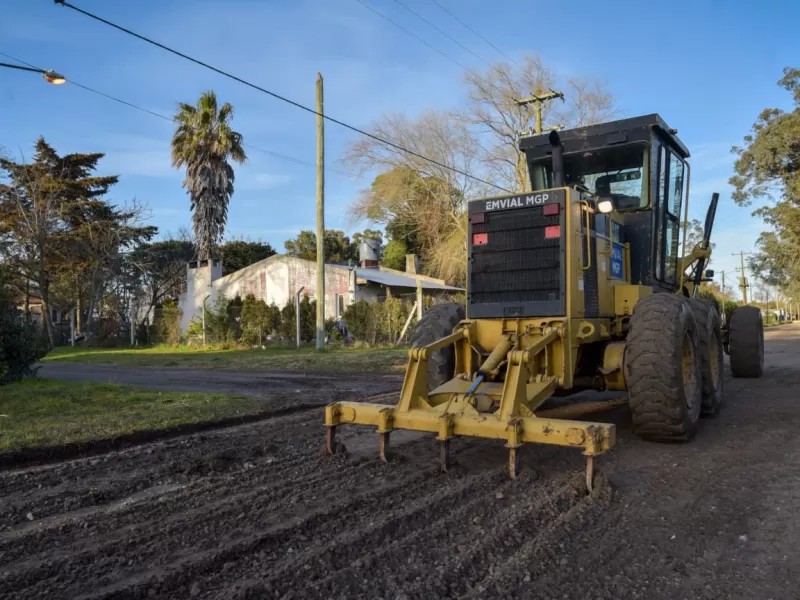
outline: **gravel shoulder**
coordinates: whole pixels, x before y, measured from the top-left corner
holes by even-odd
[[[457,438],[451,448],[456,467],[445,476],[437,471],[437,444],[427,434],[393,438],[400,458],[386,466],[377,459],[377,437],[373,431],[342,427],[340,437],[352,454],[333,458],[321,456],[323,414],[321,407],[237,427],[165,440],[92,457],[0,473],[0,598],[30,599],[247,598],[465,598],[710,599],[797,598],[796,582],[800,579],[800,508],[800,439],[795,428],[800,419],[800,326],[790,325],[767,330],[765,378],[758,380],[725,379],[727,402],[718,418],[705,421],[692,444],[668,445],[644,442],[632,436],[627,408],[600,416],[618,425],[618,447],[600,459],[601,481],[592,496],[581,492],[583,457],[565,448],[526,446],[520,454],[524,473],[512,483],[505,474],[507,454],[501,442]],[[323,390],[330,382],[306,380],[308,386]]]

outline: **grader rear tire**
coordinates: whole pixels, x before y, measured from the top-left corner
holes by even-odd
[[[736,378],[759,378],[763,375],[764,359],[764,337],[763,322],[761,312],[756,306],[740,306],[735,309],[730,317],[729,332],[729,349],[731,373]]]
[[[685,298],[669,293],[658,293],[636,302],[630,324],[624,359],[624,372],[629,391],[634,434],[653,441],[677,442],[690,441],[695,435],[701,409],[702,383],[700,356],[697,343],[698,329],[690,303]]]
[[[451,334],[457,324],[465,318],[465,310],[463,304],[453,303],[442,303],[434,306],[424,313],[423,317],[415,327],[411,335],[411,347],[422,347],[430,344]],[[455,348],[451,345],[432,353],[428,361],[428,390],[432,390],[448,381],[454,376],[455,366]]]
[[[724,367],[723,348],[720,317],[715,302],[709,299],[695,298],[690,301],[698,328],[698,349],[700,356],[702,380],[702,392],[701,417],[714,417],[719,413],[723,400],[723,371]]]

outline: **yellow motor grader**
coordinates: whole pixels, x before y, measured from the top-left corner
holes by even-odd
[[[326,406],[326,450],[337,453],[336,428],[344,424],[374,425],[379,429],[381,456],[385,461],[391,432],[400,429],[435,433],[440,443],[442,469],[448,469],[450,440],[457,435],[502,439],[509,450],[509,476],[516,477],[519,467],[517,449],[525,442],[580,448],[587,457],[586,483],[592,489],[594,458],[615,446],[615,425],[576,419],[628,402],[635,434],[655,441],[689,441],[694,437],[700,416],[716,416],[723,401],[723,352],[728,352],[734,377],[760,377],[763,370],[763,323],[759,309],[749,306],[738,307],[723,324],[715,302],[697,297],[698,285],[714,275],[705,269],[711,254],[710,238],[718,201],[716,192],[710,199],[702,240],[687,252],[685,231],[680,245],[682,219],[687,223],[690,173],[688,149],[658,115],[649,115],[520,139],[527,163],[531,192],[472,200],[468,205],[468,286],[465,305],[452,303],[434,305],[415,326],[404,383],[397,405],[339,402]],[[588,389],[628,392],[615,401],[588,401],[547,408],[550,396]]]

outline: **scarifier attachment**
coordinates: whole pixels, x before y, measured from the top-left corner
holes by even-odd
[[[462,345],[460,353],[469,352],[474,323],[464,322],[454,333],[427,346],[411,349],[404,382],[397,406],[352,402],[337,402],[326,406],[327,449],[330,454],[336,451],[335,428],[342,424],[375,425],[379,430],[381,459],[387,461],[390,432],[401,429],[435,433],[440,444],[440,465],[446,472],[450,462],[450,440],[456,436],[470,436],[505,440],[509,453],[509,474],[513,480],[519,473],[518,449],[525,443],[542,443],[582,449],[587,459],[586,477],[587,487],[591,491],[594,471],[594,457],[607,451],[615,445],[615,428],[613,424],[587,422],[555,418],[562,409],[549,409],[540,416],[535,412],[558,386],[558,377],[552,373],[553,362],[547,359],[552,344],[564,336],[564,327],[543,327],[537,334],[524,336],[526,345],[519,350],[519,337],[504,336],[473,376],[457,376],[428,393],[428,360],[432,352],[451,344]],[[565,407],[564,413],[574,416],[599,409],[591,403],[584,412],[576,404]],[[484,378],[495,378],[501,365],[507,366],[503,381],[485,381]]]

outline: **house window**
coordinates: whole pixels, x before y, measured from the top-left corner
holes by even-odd
[[[336,294],[336,317],[340,317],[344,314],[345,310],[345,294]]]

